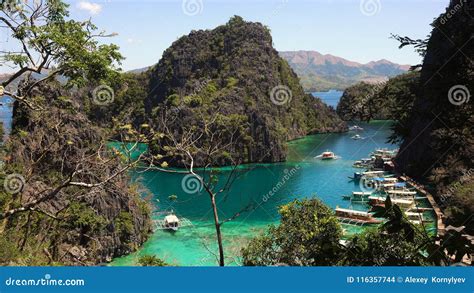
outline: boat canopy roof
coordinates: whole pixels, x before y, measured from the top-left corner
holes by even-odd
[[[392,194],[410,195],[415,195],[418,193],[414,191],[405,191],[389,190],[391,191],[387,191],[387,193]]]
[[[179,220],[177,216],[175,215],[167,215],[164,220],[167,223],[179,223]]]
[[[369,171],[362,173],[365,175],[378,174],[382,174],[386,171]]]
[[[336,211],[339,212],[351,214],[363,216],[371,216],[373,215],[367,212],[361,211],[360,211],[349,209],[340,208],[336,208]]]

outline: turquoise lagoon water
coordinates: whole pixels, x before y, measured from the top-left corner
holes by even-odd
[[[369,124],[360,124],[365,130],[361,135],[368,138],[361,140],[351,140],[353,133],[312,135],[288,143],[289,151],[288,161],[284,163],[266,164],[249,164],[238,169],[238,177],[232,186],[229,192],[219,195],[217,199],[220,219],[231,218],[235,213],[252,203],[255,208],[250,212],[244,213],[234,220],[223,225],[224,243],[228,265],[238,265],[240,249],[249,239],[265,229],[271,224],[278,224],[278,207],[295,199],[318,197],[326,204],[333,208],[337,206],[365,210],[369,208],[364,205],[351,205],[350,201],[343,200],[342,196],[361,189],[347,178],[360,169],[352,168],[353,161],[367,156],[372,151],[377,148],[395,148],[396,146],[386,143],[387,138],[390,133],[390,121],[377,121]],[[190,227],[185,227],[174,233],[157,230],[138,252],[114,260],[112,265],[135,265],[139,257],[146,254],[156,255],[172,264],[183,266],[191,266],[216,265],[216,256],[217,248],[209,198],[204,192],[186,193],[182,187],[184,175],[149,171],[142,173],[136,171],[132,173],[133,180],[141,182],[150,192],[157,211],[167,211],[172,210],[180,217],[185,217],[194,224]],[[317,160],[314,157],[329,149],[342,157],[338,160],[328,161]],[[358,232],[363,228],[351,226],[343,226],[350,233]],[[224,181],[230,171],[223,167],[220,181]],[[269,197],[268,192],[278,186],[275,194]],[[169,195],[177,195],[177,201],[170,200]],[[157,214],[156,218],[164,217]]]

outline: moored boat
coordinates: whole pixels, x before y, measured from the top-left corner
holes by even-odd
[[[349,127],[349,130],[354,131],[361,131],[365,130],[361,127],[357,125],[356,125]]]
[[[391,198],[391,202],[401,207],[406,209],[411,208],[414,204],[415,202],[413,198],[402,199],[400,198]],[[381,196],[370,196],[368,197],[369,203],[373,206],[385,206],[385,204],[386,198]]]
[[[336,207],[335,212],[336,212],[336,216],[343,222],[349,224],[375,224],[382,223],[382,220],[375,218],[372,214],[368,212],[360,211],[349,209],[347,209]]]
[[[329,160],[338,159],[339,157],[334,154],[334,153],[330,151],[325,151],[327,152],[323,152],[322,154],[315,157],[316,158],[323,160]]]

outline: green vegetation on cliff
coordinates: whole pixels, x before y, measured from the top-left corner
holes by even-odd
[[[286,160],[285,142],[311,133],[341,131],[345,129],[344,124],[335,113],[318,99],[304,93],[297,77],[286,61],[281,58],[272,46],[272,39],[268,28],[259,23],[246,22],[236,15],[225,25],[206,31],[194,31],[174,42],[172,46],[165,51],[161,60],[150,72],[149,95],[146,101],[146,109],[148,114],[152,115],[152,122],[158,130],[166,126],[177,134],[184,132],[183,127],[193,126],[195,133],[205,133],[197,142],[199,147],[206,147],[209,140],[203,128],[206,121],[213,121],[217,128],[228,129],[223,139],[227,139],[231,136],[236,140],[234,146],[225,150],[214,163],[221,164],[229,164],[229,157],[241,162],[273,162]],[[155,145],[159,150],[164,145]]]
[[[97,40],[107,36],[88,21],[81,22],[69,19],[68,5],[61,1],[18,2],[16,6],[4,1],[0,5],[2,17],[0,21],[14,44],[19,44],[14,50],[5,49],[0,54],[2,64],[15,68],[15,72],[2,81],[5,93],[14,99],[13,129],[5,148],[4,163],[0,169],[0,181],[2,188],[0,194],[0,265],[94,265],[109,261],[114,257],[130,253],[146,240],[151,229],[150,209],[145,201],[141,199],[136,188],[129,185],[129,178],[125,171],[130,167],[130,163],[105,147],[111,133],[87,116],[100,118],[100,113],[92,113],[97,108],[91,108],[83,87],[93,83],[107,89],[104,84],[119,77],[116,65],[122,58],[116,45],[103,44]],[[95,99],[102,95],[95,93]]]
[[[371,84],[363,82],[350,87],[345,90],[336,110],[339,116],[344,120],[369,121],[373,119],[378,120],[396,120],[400,122],[396,125],[396,135],[401,135],[404,131],[406,116],[410,109],[416,96],[419,86],[419,72],[415,71],[404,74],[391,78],[386,83]]]
[[[474,65],[472,61],[474,54],[474,44],[472,37],[474,26],[474,20],[472,16],[473,2],[455,0],[450,3],[446,13],[441,14],[434,22],[432,33],[428,40],[418,41],[399,37],[402,46],[415,45],[424,56],[421,72],[419,93],[417,94],[412,107],[401,117],[403,129],[395,134],[403,141],[395,164],[399,170],[430,185],[440,204],[446,211],[448,224],[467,226],[467,231],[474,234],[474,222],[472,218],[474,211],[474,191],[472,182],[474,173],[474,110],[472,96],[474,89]],[[453,17],[449,14],[454,8],[458,13]]]

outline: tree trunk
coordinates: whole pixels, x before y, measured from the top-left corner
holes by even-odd
[[[224,258],[224,253],[220,225],[219,221],[217,208],[214,194],[211,194],[211,204],[213,209],[214,219],[216,231],[218,245],[219,251],[219,266],[223,266],[225,265]]]

